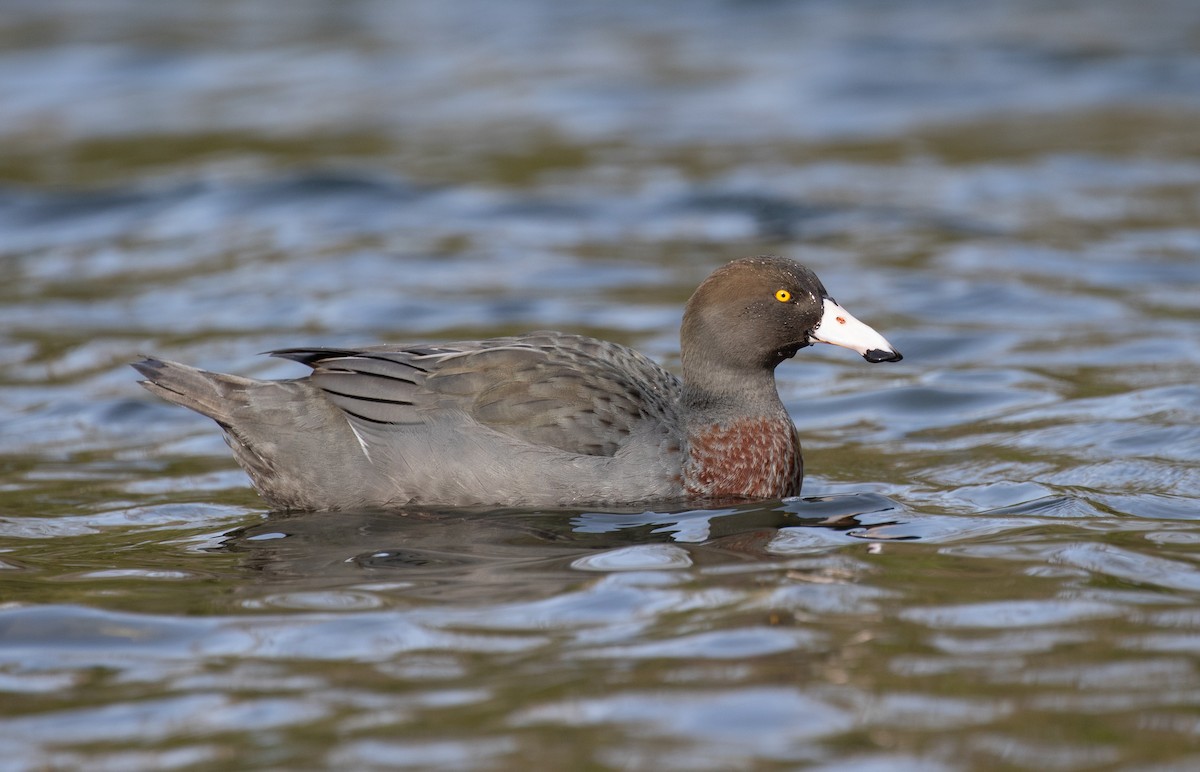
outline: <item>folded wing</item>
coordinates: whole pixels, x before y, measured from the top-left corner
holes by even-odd
[[[311,382],[356,426],[376,436],[426,422],[456,411],[497,431],[526,442],[584,455],[613,456],[633,434],[646,427],[674,424],[680,387],[678,379],[644,356],[626,347],[590,338],[558,333],[534,333],[522,336],[475,342],[353,349],[312,348],[279,350],[270,353],[312,366]]]

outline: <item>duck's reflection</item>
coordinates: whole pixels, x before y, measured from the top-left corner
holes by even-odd
[[[245,588],[250,594],[269,587],[271,591],[305,592],[365,589],[411,600],[517,600],[558,594],[576,583],[594,580],[597,571],[661,571],[681,568],[698,569],[738,562],[778,561],[781,556],[771,548],[781,529],[814,528],[843,532],[863,528],[866,515],[873,526],[900,507],[889,498],[871,493],[734,505],[717,509],[682,509],[677,511],[447,510],[274,514],[261,523],[228,532],[218,549],[242,554],[244,567],[258,580]],[[666,560],[662,545],[671,545],[676,559]],[[620,559],[605,560],[596,556],[619,551]]]

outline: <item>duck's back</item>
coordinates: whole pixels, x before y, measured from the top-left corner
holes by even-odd
[[[356,425],[414,427],[441,415],[461,413],[478,423],[521,442],[581,455],[613,456],[648,425],[676,428],[680,386],[678,379],[645,356],[625,346],[582,336],[551,332],[538,332],[520,336],[431,345],[373,347],[354,350],[326,349],[287,349],[271,353],[313,367],[309,380]]]

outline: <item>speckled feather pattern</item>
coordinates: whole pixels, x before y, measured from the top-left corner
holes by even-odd
[[[799,440],[793,423],[787,418],[753,418],[691,429],[687,439],[688,454],[683,469],[683,482],[687,494],[692,497],[750,497],[769,498],[799,495],[803,477],[803,465]]]

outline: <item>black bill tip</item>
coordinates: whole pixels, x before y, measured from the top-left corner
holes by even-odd
[[[897,362],[903,359],[902,355],[896,351],[877,349],[873,349],[866,351],[863,355],[864,359],[871,363],[890,362]]]

